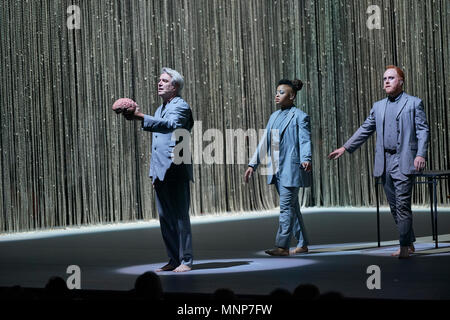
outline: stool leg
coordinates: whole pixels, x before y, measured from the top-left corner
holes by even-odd
[[[437,217],[438,213],[437,212],[437,183],[436,179],[434,179],[433,184],[433,191],[434,209],[434,218],[435,236],[435,248],[438,248],[438,232]]]
[[[380,221],[379,204],[379,197],[378,184],[379,178],[376,178],[375,181],[375,190],[376,196],[377,214],[377,235],[378,247],[380,247]]]
[[[434,190],[433,186],[433,182],[432,178],[428,178],[428,185],[430,201],[430,213],[432,229],[432,240],[434,241],[436,238],[435,233],[435,229],[433,207],[433,190]]]

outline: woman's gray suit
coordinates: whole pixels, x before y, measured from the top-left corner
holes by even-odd
[[[302,166],[302,162],[311,162],[311,148],[310,125],[309,116],[295,106],[292,106],[285,118],[281,123],[281,128],[274,128],[274,124],[282,110],[275,111],[270,117],[264,134],[249,164],[255,171],[267,155],[268,159],[267,167],[260,169],[261,173],[267,175],[267,184],[274,184],[280,196],[280,210],[279,227],[275,242],[276,247],[288,249],[292,234],[298,240],[297,247],[307,246],[309,241],[306,232],[299,206],[298,196],[300,187],[309,187],[311,183],[311,173],[305,171]],[[274,149],[278,150],[279,158],[274,161]],[[275,133],[276,134],[278,143],[272,142]]]

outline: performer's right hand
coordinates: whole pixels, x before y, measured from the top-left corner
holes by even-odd
[[[143,120],[144,116],[144,115],[141,111],[139,106],[136,106],[134,112],[130,113],[125,111],[123,112],[123,116],[128,120]]]
[[[244,178],[245,183],[248,183],[249,179],[250,178],[252,177],[254,170],[252,167],[247,167],[249,168],[245,171]]]
[[[328,159],[337,159],[343,155],[345,153],[346,149],[344,147],[340,147],[342,148],[339,148],[335,150],[328,155]]]

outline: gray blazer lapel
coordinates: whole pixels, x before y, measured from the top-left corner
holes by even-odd
[[[160,117],[163,118],[167,112],[168,110],[168,109],[172,108],[174,103],[178,101],[180,98],[181,97],[177,96],[175,97],[169,102],[165,105],[164,109],[161,113]],[[161,108],[162,110],[162,105]]]
[[[274,115],[270,117],[269,122],[267,127],[267,131],[266,133],[267,137],[267,141],[268,147],[269,148],[270,148],[271,142],[271,134],[272,128],[274,121],[280,112],[280,110],[278,110],[273,114]]]
[[[296,106],[293,106],[290,111],[287,117],[280,133],[280,140],[285,130],[295,114],[295,112]]]
[[[162,105],[160,106],[159,106],[155,113],[155,117],[161,118],[162,117],[161,113],[162,109]]]
[[[404,108],[406,104],[408,99],[407,100],[407,96],[404,92],[400,100],[400,106],[401,106],[398,111],[397,114],[396,118],[397,120],[401,112]]]
[[[377,134],[381,135],[380,136],[380,137],[384,137],[384,124],[386,108],[387,108],[388,98],[385,98],[384,101],[383,101],[380,103],[381,107],[379,115],[381,118],[380,122],[377,121],[377,123],[380,123],[380,127],[379,128],[377,124]],[[382,140],[383,142],[383,139]]]
[[[161,109],[162,110],[161,113],[160,117],[163,118],[165,114],[166,114],[168,109],[170,105],[170,103],[168,103],[164,106],[164,111],[162,106]]]

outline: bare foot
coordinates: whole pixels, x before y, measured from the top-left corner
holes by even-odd
[[[308,247],[306,246],[302,246],[304,247],[298,247],[292,250],[289,251],[290,255],[293,255],[303,253],[307,253],[308,251]]]
[[[169,264],[167,264],[162,267],[155,270],[155,272],[170,271],[175,270],[173,269],[177,268]]]
[[[191,267],[188,266],[183,264],[180,264],[180,265],[172,271],[177,272],[186,272],[191,270]]]
[[[415,252],[415,248],[413,244],[408,247],[408,254],[411,254]],[[396,252],[392,253],[391,256],[398,257],[400,255],[401,251],[400,247]]]

